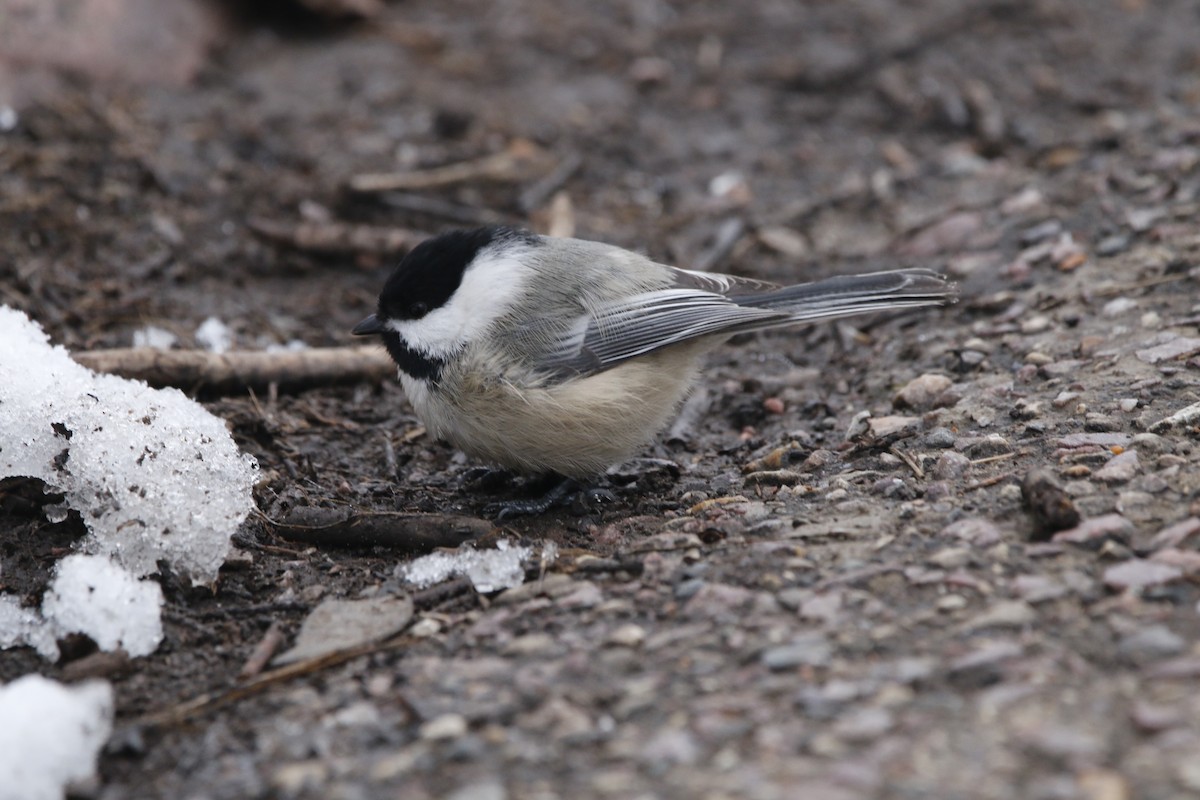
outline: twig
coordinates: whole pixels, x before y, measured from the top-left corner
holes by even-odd
[[[917,479],[925,479],[925,474],[919,463],[908,453],[895,447],[890,447],[889,451],[904,462],[914,474]]]
[[[239,673],[239,678],[246,679],[252,678],[260,674],[283,641],[283,635],[282,628],[277,621],[273,621],[253,650]]]
[[[364,253],[382,255],[395,255],[404,253],[421,240],[427,237],[423,234],[405,229],[379,226],[357,225],[335,222],[294,222],[273,220],[259,217],[250,219],[247,224],[250,230],[265,239],[296,250],[324,254]]]
[[[383,440],[386,470],[389,477],[397,476],[399,468],[398,461],[395,449],[389,432],[383,432]]]
[[[519,179],[522,165],[531,160],[533,152],[510,150],[476,159],[427,169],[395,173],[373,173],[354,176],[349,183],[350,189],[357,192],[368,193],[399,191],[422,191],[481,179],[507,181]]]
[[[384,350],[370,347],[318,348],[295,351],[237,351],[218,354],[199,350],[162,351],[149,348],[124,348],[73,353],[72,357],[79,363],[95,371],[143,380],[155,387],[171,386],[194,391],[202,388],[210,392],[238,392],[247,387],[266,387],[271,383],[294,388],[308,386],[385,380],[395,375],[395,365]]]
[[[215,710],[257,694],[273,685],[345,663],[361,656],[408,645],[410,641],[408,636],[402,634],[382,642],[365,644],[287,665],[261,674],[241,685],[224,691],[208,692],[164,710],[145,715],[135,720],[134,724],[149,727],[165,727],[182,723],[193,717]]]
[[[980,480],[967,485],[963,489],[964,493],[987,487],[997,484],[1016,476],[1015,470],[989,478]]]
[[[1017,456],[1019,452],[1012,451],[992,456],[971,460],[969,463],[973,466],[1007,460]]]
[[[1138,290],[1190,279],[1190,274],[1178,274],[1176,275],[1169,275],[1138,282],[1100,288],[1092,292],[1094,297],[1124,296]]]
[[[1175,426],[1182,426],[1189,425],[1200,419],[1200,402],[1185,407],[1165,418],[1154,423],[1150,426],[1150,430],[1154,432],[1161,432]]]
[[[293,509],[286,519],[274,523],[276,533],[284,538],[318,546],[353,547],[383,546],[407,552],[427,552],[440,547],[454,548],[465,542],[481,538],[494,530],[494,526],[486,520],[469,516],[391,512],[352,512],[348,510],[304,506]]]

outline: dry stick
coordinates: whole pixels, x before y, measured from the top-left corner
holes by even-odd
[[[424,234],[401,228],[332,222],[299,222],[274,220],[261,217],[255,217],[246,222],[251,231],[263,238],[275,243],[295,250],[327,255],[350,253],[362,253],[380,255],[389,255],[403,253],[425,238]]]
[[[273,621],[261,639],[256,645],[239,673],[239,678],[246,679],[253,678],[261,673],[283,641],[283,631],[278,621]]]
[[[925,474],[919,463],[908,453],[893,446],[889,448],[889,451],[904,462],[914,474],[917,479],[925,479]]]
[[[241,685],[222,691],[208,692],[164,710],[145,715],[135,720],[135,724],[150,727],[163,727],[182,723],[193,717],[250,697],[275,684],[342,664],[361,656],[402,646],[412,640],[404,634],[382,642],[360,645],[291,664],[263,673]]]
[[[1094,296],[1102,297],[1127,295],[1138,290],[1181,281],[1191,277],[1187,274],[1177,274],[1164,276],[1133,283],[1104,287],[1093,292]]]
[[[357,192],[368,193],[399,191],[421,191],[465,182],[478,179],[503,180],[513,180],[519,177],[521,164],[527,160],[510,151],[506,151],[472,160],[427,169],[396,173],[376,173],[355,175],[349,182],[350,189]]]
[[[361,547],[381,546],[412,552],[428,552],[440,547],[455,548],[467,541],[480,539],[493,531],[496,527],[486,520],[470,516],[392,512],[352,512],[348,510],[305,506],[295,508],[284,520],[273,521],[274,532],[283,538],[316,546]]]
[[[340,665],[362,656],[412,645],[413,637],[403,632],[385,640],[358,645],[280,667],[258,675],[237,686],[214,692],[208,692],[160,711],[147,714],[134,720],[133,724],[148,727],[164,727],[181,724],[194,717],[251,697],[274,685]],[[414,606],[418,609],[432,608],[444,601],[473,590],[473,586],[468,578],[459,578],[435,586],[414,595]]]
[[[992,486],[1005,481],[1018,475],[1015,471],[1011,471],[989,478],[980,480],[969,484],[963,487],[963,492],[968,492]]]
[[[238,351],[219,354],[205,351],[162,351],[149,348],[125,348],[73,353],[72,357],[79,363],[95,371],[143,380],[155,387],[173,386],[187,390],[204,389],[211,392],[237,392],[249,387],[265,388],[271,383],[294,388],[298,387],[385,380],[395,375],[395,365],[384,350],[371,347],[346,347],[273,352]]]

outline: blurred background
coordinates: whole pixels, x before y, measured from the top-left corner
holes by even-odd
[[[87,797],[616,797],[1109,799],[1200,797],[1200,714],[1196,534],[1200,529],[1200,450],[1193,448],[1200,349],[1200,13],[1194,0],[279,0],[0,0],[0,302],[26,311],[72,351],[146,345],[212,349],[348,345],[393,265],[417,240],[447,228],[504,223],[613,242],[670,263],[786,282],[901,266],[932,266],[962,283],[962,301],[952,307],[762,335],[714,351],[703,384],[664,438],[613,478],[620,504],[586,516],[563,512],[519,523],[526,540],[558,544],[560,559],[506,601],[439,587],[417,598],[419,621],[398,645],[230,699],[257,641],[288,636],[321,598],[395,593],[396,552],[290,542],[273,521],[304,508],[472,514],[491,498],[463,489],[470,462],[426,435],[393,380],[206,400],[263,468],[252,516],[217,587],[194,589],[164,574],[166,642],[145,660],[47,666],[29,651],[5,651],[0,678],[34,671],[114,679],[120,726]],[[46,522],[39,500],[0,493],[0,550],[8,586],[40,586],[73,529]],[[1051,543],[1027,512],[1020,482],[1037,467],[1070,485],[1055,496],[1087,520]],[[148,732],[136,720],[209,692],[223,707],[184,706],[184,723]]]

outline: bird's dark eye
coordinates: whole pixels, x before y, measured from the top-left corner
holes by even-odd
[[[409,317],[414,319],[422,317],[428,313],[429,309],[427,303],[418,301],[410,304],[407,310]]]

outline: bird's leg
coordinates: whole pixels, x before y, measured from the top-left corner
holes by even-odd
[[[586,511],[588,507],[607,502],[615,502],[616,498],[609,490],[597,487],[585,487],[573,478],[561,478],[540,497],[491,503],[485,506],[484,514],[500,520],[520,516],[539,515],[557,507],[578,503]]]

